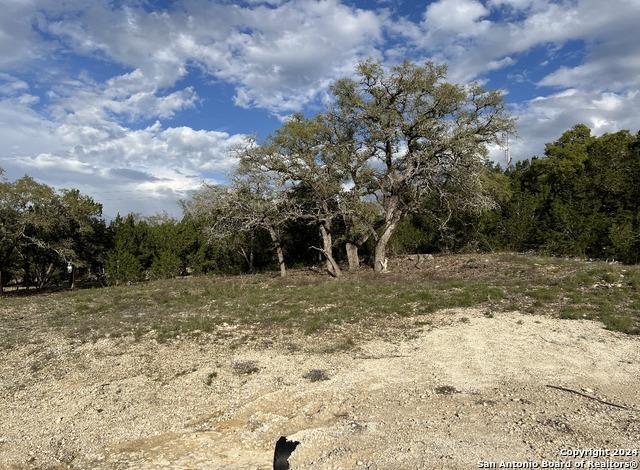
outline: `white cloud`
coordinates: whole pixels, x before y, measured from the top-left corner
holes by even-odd
[[[170,118],[178,111],[194,107],[198,97],[193,88],[188,87],[186,88],[164,96],[157,96],[155,90],[151,91],[141,91],[131,95],[121,101],[111,101],[106,103],[105,107],[112,112],[128,115],[133,118],[139,117],[148,118],[160,117],[161,118]]]
[[[210,112],[223,98],[206,95],[206,80],[225,84],[238,107],[261,109],[279,117],[301,109],[319,108],[333,79],[352,74],[357,62],[370,56],[396,62],[406,57],[416,60],[432,59],[449,63],[451,81],[483,80],[507,67],[522,89],[527,81],[541,96],[515,107],[519,120],[521,139],[513,143],[515,157],[525,158],[542,151],[544,143],[557,139],[563,131],[582,121],[598,133],[626,128],[637,131],[635,111],[640,103],[640,57],[635,40],[640,7],[638,0],[610,0],[605,8],[596,0],[440,0],[427,4],[421,18],[398,18],[396,5],[376,10],[359,9],[336,0],[247,0],[243,2],[178,0],[162,11],[149,12],[130,1],[117,10],[111,2],[87,2],[83,0],[5,0],[0,18],[0,165],[18,175],[26,171],[59,184],[83,185],[109,194],[123,184],[124,191],[137,191],[167,201],[206,178],[217,178],[232,167],[228,147],[241,141],[243,135],[186,127],[177,118],[195,110]],[[580,55],[565,63],[558,55],[569,42],[580,46]],[[541,52],[535,69],[525,62],[530,51]]]
[[[105,205],[105,212],[112,215],[123,211],[123,207],[132,212],[159,212],[165,209],[177,215],[179,211],[176,200],[188,197],[188,192],[198,189],[202,181],[206,180],[219,182],[233,168],[235,161],[229,157],[230,148],[241,143],[244,135],[230,135],[224,132],[197,130],[185,127],[164,128],[157,122],[151,126],[140,130],[121,128],[117,138],[99,129],[66,125],[59,128],[56,134],[63,140],[70,140],[70,134],[85,134],[67,152],[54,154],[45,152],[31,155],[20,155],[6,160],[11,177],[17,177],[25,173],[56,187],[75,187],[88,194],[97,195],[96,199]],[[134,201],[134,207],[122,205],[125,200]]]
[[[194,1],[179,3],[175,10],[149,13],[139,9],[110,10],[100,3],[86,4],[74,15],[52,14],[52,21],[43,26],[74,52],[116,62],[134,70],[113,81],[114,90],[123,86],[129,91],[147,85],[138,98],[145,104],[149,93],[171,86],[187,75],[189,66],[198,65],[213,76],[236,85],[236,104],[245,107],[262,107],[277,114],[292,112],[318,96],[331,80],[353,71],[355,64],[363,58],[375,54],[382,37],[383,21],[375,12],[356,9],[342,4],[335,0],[303,0],[294,2],[252,2],[258,5],[240,5]]]
[[[101,129],[87,128],[78,128],[71,126],[61,127],[60,132],[67,136],[71,133],[83,133],[89,137],[78,141],[84,141],[85,145],[75,145],[70,151],[69,155],[74,158],[85,161],[100,162],[101,167],[123,167],[141,170],[146,168],[149,173],[155,176],[155,171],[164,168],[175,168],[189,175],[196,176],[202,172],[216,172],[220,173],[230,170],[233,164],[229,156],[230,147],[240,143],[245,136],[215,131],[195,130],[187,127],[163,128],[159,121],[145,129],[135,130],[120,128],[118,134],[106,132]]]
[[[14,160],[19,162],[26,167],[37,169],[41,171],[53,171],[68,174],[77,174],[77,176],[92,174],[96,169],[96,167],[86,162],[66,156],[55,155],[48,153],[42,153],[32,157],[19,157]]]
[[[37,103],[38,98],[28,93],[22,93],[17,95],[2,98],[0,94],[0,140],[1,144],[0,159],[25,154],[35,154],[61,148],[55,134],[55,124],[32,109],[33,105]],[[4,161],[0,160],[0,167],[6,168]]]
[[[2,5],[2,13],[0,17],[0,70],[9,68],[20,69],[32,61],[38,59],[43,59],[54,49],[53,45],[42,42],[32,27],[33,15],[36,10],[36,0],[3,0]]]
[[[262,107],[277,113],[289,113],[300,108],[326,89],[331,80],[352,72],[358,61],[374,52],[382,34],[382,23],[375,13],[350,8],[332,0],[319,2],[307,0],[286,3],[275,9],[265,7],[242,11],[242,25],[248,32],[241,30],[232,34],[223,46],[228,48],[229,52],[221,63],[215,56],[202,55],[202,61],[216,76],[237,84],[236,104],[245,107]]]
[[[429,5],[425,13],[424,26],[428,33],[432,34],[434,30],[440,32],[451,34],[459,34],[463,36],[476,35],[483,31],[490,23],[486,21],[477,21],[489,14],[489,10],[481,3],[475,0],[440,0]]]
[[[26,82],[18,78],[6,73],[0,73],[0,94],[7,96],[15,96],[27,91],[30,87]]]
[[[583,36],[586,43],[586,54],[582,63],[574,66],[564,66],[550,73],[541,81],[541,85],[566,87],[573,86],[579,86],[592,89],[601,89],[624,90],[633,87],[640,88],[640,56],[637,52],[637,21],[634,19],[640,17],[640,2],[636,2],[634,7],[623,10],[623,14],[612,16],[609,11],[598,18],[599,22],[591,27]]]
[[[637,118],[628,110],[640,108],[640,93],[636,91],[619,93],[603,92],[591,92],[572,88],[551,95],[538,97],[527,102],[517,109],[519,133],[519,139],[514,141],[513,152],[514,159],[523,159],[543,154],[544,144],[558,139],[562,133],[577,124],[582,123],[590,127],[595,135],[627,129],[633,132],[638,130]]]
[[[589,80],[600,83],[610,82],[609,77],[615,74],[616,83],[628,82],[640,76],[639,63],[628,58],[637,56],[635,42],[636,20],[640,15],[640,2],[633,0],[611,0],[604,9],[600,0],[493,0],[483,4],[475,0],[440,0],[427,6],[424,22],[417,24],[404,19],[389,25],[389,31],[406,38],[405,54],[416,56],[416,51],[422,51],[425,56],[450,64],[451,77],[456,80],[465,81],[489,71],[491,66],[508,57],[518,61],[518,54],[527,53],[531,48],[551,46],[560,47],[570,41],[585,42],[590,53],[586,63],[569,76],[570,69],[558,75],[552,75],[543,83],[565,86],[574,79]],[[611,65],[612,60],[615,66],[608,70],[605,64]],[[588,76],[580,75],[586,71]]]

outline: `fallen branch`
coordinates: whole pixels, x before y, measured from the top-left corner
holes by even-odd
[[[411,357],[407,355],[394,354],[390,354],[388,355],[365,355],[353,356],[354,359],[365,359],[363,360],[372,359],[379,359],[398,358],[402,358]]]
[[[611,406],[622,409],[633,411],[638,411],[634,409],[626,406],[599,399],[599,398],[583,393],[579,391],[555,385],[547,384],[547,387],[576,394],[592,400],[594,400],[603,404]]]

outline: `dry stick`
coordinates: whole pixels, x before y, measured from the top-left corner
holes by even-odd
[[[410,356],[405,355],[395,354],[391,354],[389,355],[376,355],[378,356],[371,355],[367,355],[353,356],[355,360],[356,359],[377,359],[398,358],[405,358]]]
[[[607,405],[622,409],[633,411],[638,411],[634,409],[626,406],[606,401],[600,399],[575,390],[559,386],[547,384],[547,387],[572,393],[582,396],[586,398],[594,400]]]

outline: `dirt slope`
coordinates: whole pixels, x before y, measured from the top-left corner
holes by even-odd
[[[352,349],[338,350],[328,337],[280,336],[269,344],[250,342],[231,349],[231,340],[183,340],[161,345],[148,338],[140,341],[103,339],[94,344],[75,344],[43,332],[39,343],[7,351],[0,365],[0,468],[159,469],[271,469],[274,442],[283,434],[302,442],[290,460],[293,469],[476,469],[484,462],[514,461],[540,465],[547,460],[580,460],[560,455],[563,449],[640,448],[640,338],[603,330],[600,324],[588,321],[564,321],[510,312],[490,318],[473,309],[437,313],[430,324],[424,324],[425,317],[401,319],[406,323],[405,335],[359,342]],[[637,462],[640,458],[631,456],[612,460]],[[569,388],[583,395],[547,386]],[[586,458],[600,463],[610,459]]]

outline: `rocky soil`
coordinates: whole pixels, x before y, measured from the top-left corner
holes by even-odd
[[[103,339],[93,343],[75,343],[48,332],[40,332],[36,343],[5,350],[0,365],[0,469],[271,469],[274,442],[283,434],[302,443],[289,459],[293,469],[469,469],[507,462],[525,462],[531,468],[543,468],[543,461],[579,462],[579,458],[566,456],[566,449],[640,449],[640,338],[604,330],[600,324],[589,321],[569,321],[516,313],[488,315],[480,310],[444,311],[431,316],[398,319],[407,326],[388,338],[375,334],[376,324],[365,325],[368,338],[351,345],[337,344],[329,333],[313,336],[281,333],[270,339],[258,341],[226,324],[226,340],[219,335],[159,344],[154,339]],[[639,456],[585,457],[598,465],[611,461],[637,463]]]

